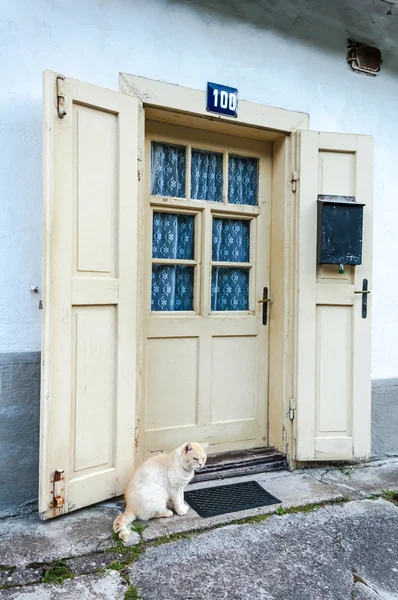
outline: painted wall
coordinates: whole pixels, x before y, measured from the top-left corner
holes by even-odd
[[[346,13],[333,14],[328,21],[323,13],[315,17],[309,1],[294,2],[295,12],[286,13],[271,11],[272,3],[265,1],[247,3],[244,15],[232,10],[234,2],[229,3],[228,13],[223,3],[155,0],[71,0],[66,3],[59,0],[19,0],[15,2],[2,2],[0,9],[0,67],[2,75],[0,111],[0,352],[23,352],[39,350],[41,318],[37,299],[28,291],[31,284],[41,284],[42,201],[41,196],[41,71],[50,69],[106,87],[118,90],[118,72],[123,71],[204,90],[207,79],[239,87],[241,98],[309,113],[311,128],[331,131],[373,134],[376,139],[375,166],[373,325],[373,378],[398,377],[398,346],[396,339],[398,316],[398,280],[395,276],[398,251],[398,203],[396,199],[396,170],[398,151],[398,124],[395,107],[398,90],[398,77],[391,69],[398,54],[390,44],[382,74],[375,79],[353,74],[345,62]],[[324,46],[316,46],[312,38],[314,30]],[[275,29],[267,30],[267,17]],[[334,7],[345,3],[335,0]],[[373,33],[380,35],[380,25]]]

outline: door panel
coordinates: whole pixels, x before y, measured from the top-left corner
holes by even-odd
[[[319,460],[346,460],[368,458],[370,454],[371,398],[371,324],[370,301],[367,318],[362,318],[362,296],[356,292],[362,289],[363,280],[367,279],[371,291],[372,234],[372,203],[373,169],[372,141],[371,137],[345,134],[332,134],[307,131],[300,134],[300,175],[299,198],[298,315],[296,459],[304,461]],[[354,196],[356,201],[364,204],[362,265],[346,266],[343,273],[339,273],[339,265],[316,265],[317,194]]]
[[[92,473],[106,467],[113,468],[115,461],[113,443],[116,434],[114,409],[115,403],[116,333],[116,306],[107,306],[90,306],[74,308],[72,312],[73,327],[72,338],[75,342],[72,357],[72,409],[71,414],[72,450],[70,472],[76,476],[83,471]]]
[[[169,450],[189,439],[208,441],[214,451],[267,444],[267,402],[268,328],[262,325],[262,306],[258,301],[269,282],[270,217],[272,149],[269,144],[151,122],[146,123],[146,164],[151,165],[146,175],[145,222],[146,251],[143,278],[147,281],[145,298],[146,314],[144,329],[146,342],[145,396],[141,419],[141,457],[152,452]]]
[[[198,372],[199,350],[199,337],[187,337],[177,338],[153,338],[148,340],[147,349],[147,383],[146,426],[147,430],[174,427],[178,427],[194,425],[196,421],[198,398]],[[180,377],[182,372],[185,377]]]
[[[71,79],[63,79],[66,114],[60,119],[57,108],[57,73],[44,72],[44,263],[40,477],[39,513],[43,520],[122,493],[134,459],[134,434],[136,367],[137,210],[137,167],[139,108],[137,99]],[[54,500],[54,473],[61,470],[59,487]]]
[[[238,337],[228,336],[218,337],[214,336],[212,342],[212,373],[216,374],[212,378],[212,423],[221,423],[236,420],[255,419],[256,383],[256,336],[244,336]],[[222,377],[224,373],[228,373],[228,378]]]

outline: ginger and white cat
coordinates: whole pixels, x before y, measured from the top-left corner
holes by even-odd
[[[184,502],[184,489],[194,476],[194,471],[204,466],[207,458],[205,450],[208,444],[201,444],[189,441],[169,454],[162,454],[149,458],[134,472],[127,486],[125,493],[126,507],[125,512],[114,520],[113,529],[123,541],[127,541],[130,534],[130,523],[136,519],[147,520],[154,518],[164,518],[173,516],[172,507],[178,515],[185,515],[189,509],[188,505]]]

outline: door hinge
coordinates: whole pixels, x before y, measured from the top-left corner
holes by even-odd
[[[66,108],[66,94],[65,77],[61,76],[57,76],[57,101],[58,115],[61,120],[67,115]]]
[[[296,407],[295,399],[293,398],[290,399],[289,408],[289,418],[292,422],[293,421],[295,417]]]
[[[297,171],[293,171],[291,181],[291,187],[293,192],[295,193],[297,190],[297,183],[299,179],[299,177]]]
[[[65,501],[65,477],[63,469],[57,469],[54,473],[52,480],[53,486],[52,502],[49,505],[55,508],[58,508],[64,505]]]

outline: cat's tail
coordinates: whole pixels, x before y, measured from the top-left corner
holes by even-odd
[[[119,537],[122,541],[127,542],[130,535],[130,531],[129,527],[132,522],[136,519],[136,515],[127,507],[124,513],[116,518],[113,525],[113,529],[115,533],[117,533]]]

